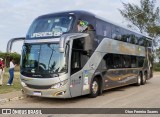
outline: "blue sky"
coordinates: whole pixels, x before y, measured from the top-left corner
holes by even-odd
[[[74,10],[84,10],[89,11],[107,19],[113,22],[117,23],[121,25],[126,25],[123,18],[122,17],[118,10],[123,8],[122,5],[122,1],[126,3],[128,2],[130,3],[139,4],[140,0],[0,0],[0,51],[5,52],[6,50],[6,46],[9,39],[17,37],[23,37],[25,36],[30,25],[34,19],[40,15],[57,12],[59,11]],[[22,42],[17,42],[19,43],[14,44],[12,50],[20,53],[21,51]],[[157,6],[160,6],[160,0],[157,0]]]

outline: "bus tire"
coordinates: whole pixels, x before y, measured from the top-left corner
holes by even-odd
[[[99,82],[97,78],[94,78],[91,84],[90,89],[90,95],[88,95],[92,98],[94,98],[98,96],[100,87]]]
[[[142,74],[140,72],[139,75],[137,77],[137,81],[136,85],[139,86],[141,85],[142,78]]]
[[[145,84],[147,79],[148,79],[148,75],[146,71],[142,77],[141,84],[144,85]]]

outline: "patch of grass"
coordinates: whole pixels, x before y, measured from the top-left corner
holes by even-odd
[[[20,82],[19,76],[20,78],[20,73],[18,72],[14,72],[14,74],[13,85],[9,86],[7,86],[7,84],[9,77],[9,73],[7,72],[5,72],[3,82],[3,86],[0,86],[0,94],[8,93],[11,92],[16,91],[20,91],[21,87]]]
[[[15,72],[19,72],[20,70],[20,66],[16,66],[14,69]],[[5,68],[6,74],[9,70],[9,68]]]

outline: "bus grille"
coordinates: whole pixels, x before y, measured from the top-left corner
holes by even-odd
[[[28,87],[34,89],[50,89],[51,88],[51,84],[50,86],[38,86],[27,84]]]

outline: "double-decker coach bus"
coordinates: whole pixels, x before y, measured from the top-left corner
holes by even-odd
[[[25,39],[22,51],[20,74],[20,79],[22,87],[23,92],[28,95],[35,96],[47,97],[56,98],[70,98],[74,97],[88,94],[92,97],[96,97],[97,95],[102,94],[103,89],[104,90],[131,84],[144,85],[148,79],[152,78],[152,66],[153,68],[152,59],[152,39],[149,37],[139,33],[130,30],[103,19],[91,13],[84,11],[70,11],[66,12],[62,12],[44,15],[36,18],[30,27]]]

